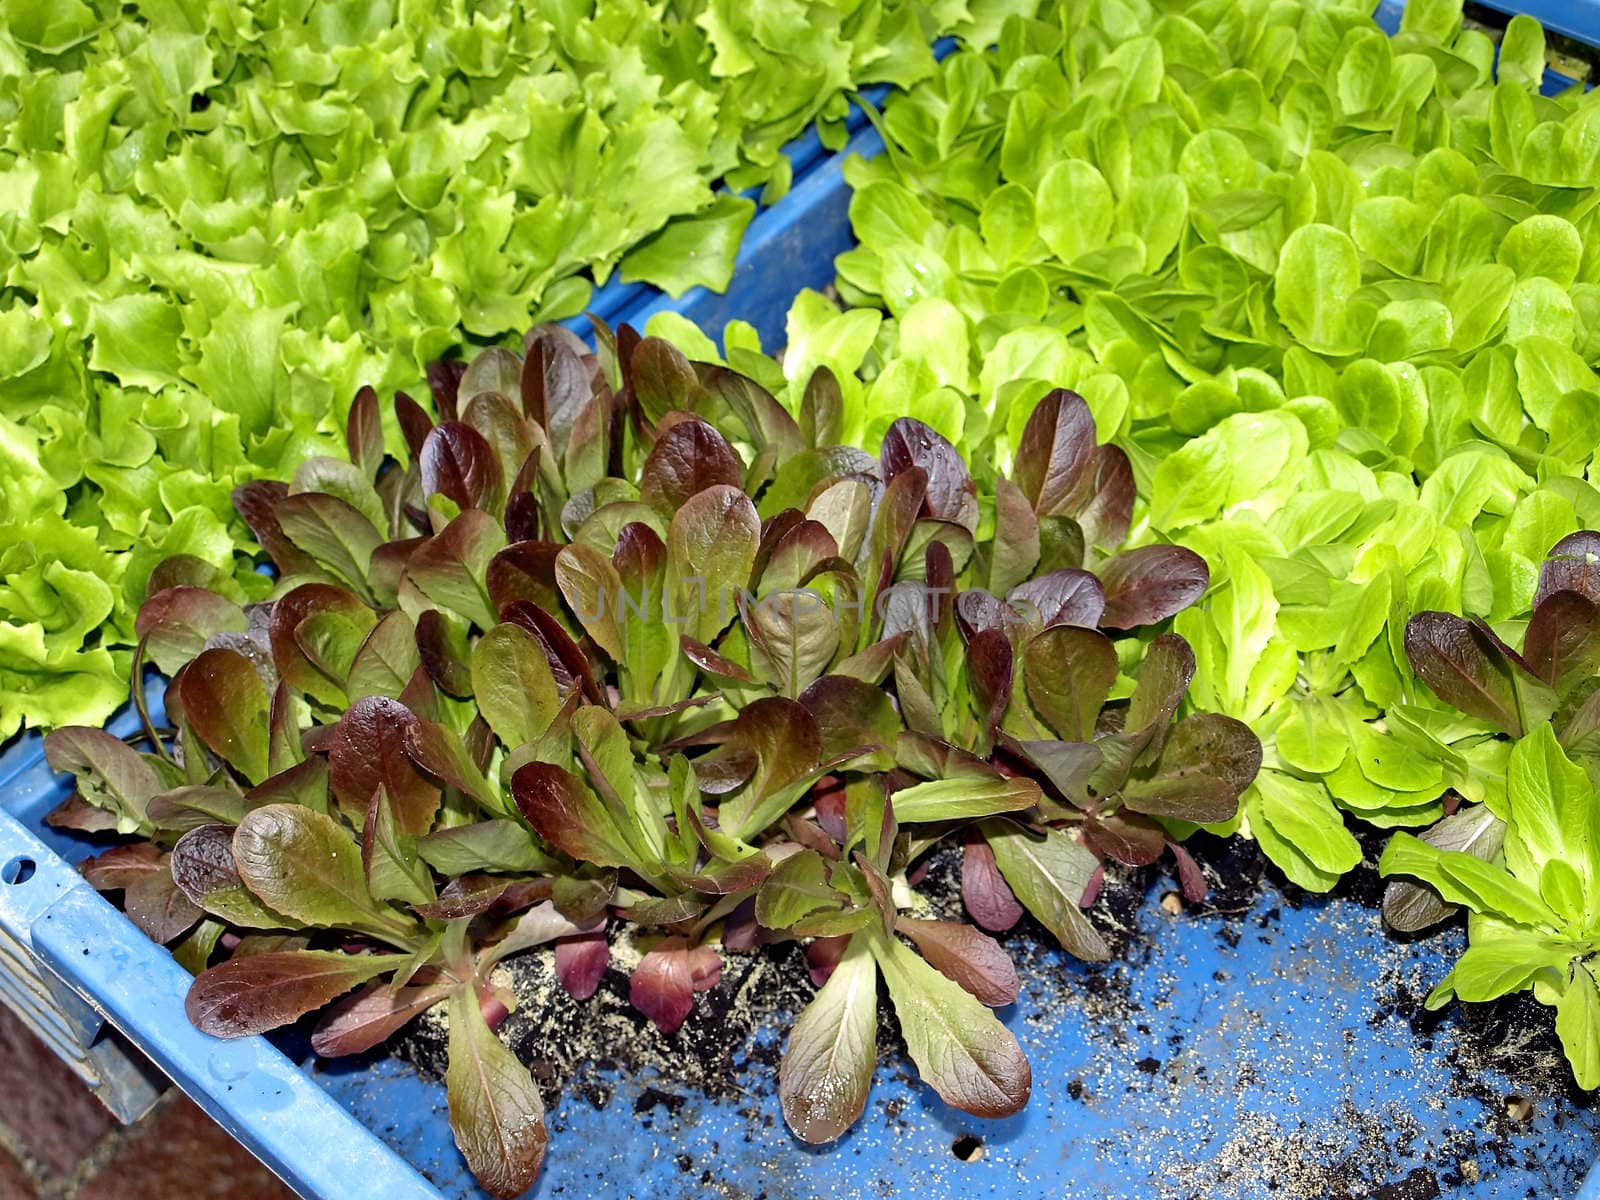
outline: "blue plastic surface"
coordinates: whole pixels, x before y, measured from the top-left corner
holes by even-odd
[[[647,1086],[676,1093],[671,1078],[616,1080],[616,1095],[602,1110],[571,1094],[552,1111],[550,1156],[533,1196],[1028,1196],[1083,1200],[1230,1200],[1447,1196],[1478,1200],[1572,1196],[1600,1200],[1600,1177],[1581,1183],[1600,1150],[1600,1113],[1535,1085],[1544,1076],[1512,1051],[1497,1060],[1457,1005],[1425,1031],[1413,1030],[1417,997],[1445,973],[1462,944],[1459,930],[1411,943],[1388,937],[1372,909],[1347,899],[1286,899],[1270,888],[1245,913],[1169,916],[1155,901],[1166,885],[1157,883],[1138,912],[1133,958],[1098,969],[1035,949],[1020,1002],[1002,1015],[1026,1046],[1034,1067],[1034,1103],[1004,1122],[980,1122],[943,1107],[894,1054],[880,1066],[866,1116],[836,1147],[808,1149],[786,1134],[766,1064],[750,1063],[738,1076],[748,1095],[739,1105],[713,1103],[688,1090],[673,1107],[641,1105]],[[307,1198],[481,1198],[448,1133],[443,1086],[390,1058],[315,1065],[291,1038],[216,1042],[193,1031],[182,1014],[183,971],[68,869],[92,850],[42,822],[69,789],[44,766],[36,737],[0,754],[0,864],[26,853],[41,865],[26,884],[0,887],[0,921],[25,925],[37,957],[142,1047],[245,1144]],[[829,282],[833,256],[852,244],[838,155],[797,176],[791,195],[753,221],[728,297],[694,291],[677,302],[610,305],[609,316],[641,326],[650,313],[671,306],[715,332],[734,314],[755,323],[767,345],[782,345],[784,313],[797,290]],[[1500,1098],[1515,1092],[1534,1099],[1533,1118],[1518,1126],[1506,1119]],[[951,1153],[958,1137],[981,1136],[984,1152],[969,1163]],[[875,153],[877,135],[865,129],[852,138],[850,152]],[[1398,9],[1386,5],[1379,17],[1392,30]],[[1593,2],[1578,7],[1600,28]],[[127,713],[112,728],[132,730]]]
[[[1600,37],[1596,36],[1600,26],[1600,0],[1477,0],[1485,7],[1508,17],[1519,13],[1534,17],[1547,29],[1590,46],[1600,45]]]
[[[1600,1147],[1600,1114],[1540,1091],[1514,1053],[1496,1067],[1457,1007],[1424,1036],[1412,1031],[1416,1001],[1462,948],[1459,930],[1409,944],[1385,935],[1374,911],[1345,899],[1285,899],[1269,887],[1244,914],[1172,917],[1155,902],[1170,883],[1156,883],[1139,912],[1132,956],[1098,968],[1023,944],[1025,994],[1003,1017],[1026,1046],[1034,1067],[1034,1101],[1019,1117],[987,1123],[947,1109],[912,1078],[896,1054],[880,1067],[866,1116],[835,1148],[804,1148],[785,1132],[767,1064],[749,1061],[737,1078],[747,1095],[739,1104],[713,1103],[663,1077],[620,1079],[605,1109],[568,1095],[551,1114],[551,1151],[534,1197],[827,1196],[1052,1196],[1067,1200],[1365,1197],[1396,1183],[1474,1200],[1572,1195]],[[181,1010],[187,975],[48,851],[76,861],[90,851],[79,840],[40,824],[70,788],[40,763],[14,780],[5,809],[41,839],[33,853],[44,864],[25,885],[39,897],[32,944],[43,962],[85,994],[246,1145],[307,1197],[480,1198],[448,1131],[442,1085],[389,1058],[316,1065],[288,1038],[287,1055],[264,1037],[221,1043],[192,1030]],[[1534,1118],[1518,1127],[1506,1118],[1499,1098],[1516,1092],[1534,1099]],[[964,1134],[983,1138],[983,1156],[964,1163],[951,1150]],[[0,843],[26,837],[0,814]],[[650,1086],[683,1101],[649,1106]]]

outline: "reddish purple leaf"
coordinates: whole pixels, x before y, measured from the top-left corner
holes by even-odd
[[[1531,672],[1552,686],[1561,696],[1600,673],[1600,610],[1594,602],[1574,591],[1556,591],[1537,605],[1525,632],[1523,658]]]
[[[799,702],[814,717],[821,740],[820,757],[829,761],[849,751],[875,750],[892,751],[903,724],[887,692],[863,680],[843,675],[825,675],[811,683],[800,695]]]
[[[956,600],[954,610],[962,636],[969,640],[979,632],[986,630],[1005,631],[1020,620],[1021,614],[1005,602],[983,589],[969,589],[960,593]]]
[[[697,872],[673,871],[672,875],[682,885],[696,892],[714,895],[732,895],[755,888],[771,874],[773,863],[765,854],[758,853],[731,863],[712,863]]]
[[[1067,389],[1056,389],[1045,396],[1031,414],[1017,445],[1013,479],[1040,516],[1075,514],[1088,494],[1096,458],[1097,438],[1093,417],[1083,397]]]
[[[804,947],[810,980],[819,988],[826,984],[841,960],[853,935],[839,935],[814,938]]]
[[[529,491],[519,490],[511,493],[507,499],[504,524],[507,537],[512,543],[539,538],[543,530],[541,522],[541,510],[538,497]]]
[[[772,461],[796,455],[806,448],[801,438],[799,426],[784,407],[762,386],[749,376],[717,364],[698,362],[693,364],[699,381],[712,399],[707,408],[714,411],[724,407],[744,433],[744,440],[761,451],[770,449]]]
[[[440,789],[419,771],[406,752],[406,731],[419,720],[403,703],[386,697],[374,696],[357,701],[340,718],[329,746],[329,765],[332,788],[342,811],[355,827],[363,827],[372,798],[382,784],[388,790],[398,831],[417,838],[429,832],[440,801]]]
[[[454,420],[457,413],[459,390],[469,367],[468,363],[459,359],[439,359],[428,362],[425,373],[436,411],[448,420]]]
[[[847,805],[847,792],[841,781],[830,787],[825,787],[820,782],[812,796],[817,825],[840,846],[848,840]],[[838,857],[836,852],[832,857]]]
[[[188,554],[174,554],[163,559],[150,571],[144,593],[146,601],[162,591],[175,587],[196,587],[209,590],[222,583],[224,576],[217,568],[197,556]]]
[[[326,703],[342,706],[345,699],[340,682],[331,680],[306,657],[295,638],[295,631],[304,620],[318,613],[329,612],[345,616],[364,625],[370,623],[370,613],[360,599],[346,589],[323,583],[308,583],[295,588],[273,603],[268,624],[268,633],[274,664],[281,679],[292,687]]]
[[[410,563],[412,554],[427,542],[427,538],[419,536],[386,542],[374,549],[368,570],[368,582],[375,595],[385,596],[395,594]]]
[[[1086,909],[1093,907],[1101,892],[1104,884],[1105,874],[1104,865],[1100,864],[1095,867],[1088,879],[1082,896],[1079,902],[1079,908]]]
[[[594,994],[609,964],[609,945],[606,932],[602,929],[559,939],[554,943],[556,973],[564,988],[575,1000],[586,1000]]]
[[[251,660],[230,649],[207,649],[185,667],[174,682],[180,696],[185,720],[207,747],[238,770],[250,783],[259,783],[268,775],[269,755],[270,698],[266,687]]]
[[[360,1054],[376,1047],[423,1012],[445,999],[455,984],[434,982],[416,983],[396,991],[387,982],[371,984],[332,1005],[318,1023],[311,1039],[312,1048],[319,1056],[331,1058]]]
[[[397,391],[395,397],[394,405],[397,421],[413,460],[419,460],[428,435],[434,426],[432,420],[424,409],[404,391]]]
[[[470,508],[464,510],[439,532],[412,550],[406,563],[406,576],[434,603],[487,628],[495,623],[495,613],[484,590],[488,566],[496,554],[505,548],[505,538],[498,523],[485,511]]]
[[[741,952],[751,950],[761,943],[761,930],[755,916],[754,897],[742,901],[724,921],[721,942],[724,950]]]
[[[923,504],[927,486],[927,474],[918,467],[911,467],[896,475],[885,488],[875,511],[870,534],[870,548],[862,575],[873,616],[880,616],[877,600],[893,580],[899,558]]]
[[[1064,625],[1046,629],[1029,642],[1024,652],[1024,676],[1028,698],[1038,713],[1059,738],[1071,743],[1088,743],[1093,736],[1100,711],[1105,704],[1118,672],[1117,653],[1110,640],[1093,630]]]
[[[672,410],[691,410],[702,389],[696,372],[685,356],[669,342],[659,338],[648,337],[639,341],[629,360],[631,367],[630,374],[634,395],[647,420],[655,423]]]
[[[393,971],[404,959],[398,955],[351,955],[327,951],[292,951],[255,954],[225,962],[204,972],[192,982],[184,1005],[191,1023],[202,1031],[218,1038],[232,1038],[265,1032],[292,1022],[378,975]]]
[[[1404,639],[1406,653],[1414,671],[1439,698],[1470,715],[1499,726],[1518,738],[1522,733],[1512,664],[1492,638],[1461,617],[1441,612],[1427,611],[1417,613],[1407,623]]]
[[[992,737],[1011,700],[1014,663],[1012,644],[1003,632],[992,630],[982,630],[975,634],[967,644],[968,676],[974,703],[988,737]]]
[[[512,881],[492,875],[468,874],[451,880],[433,901],[411,905],[418,915],[431,920],[448,921],[477,916],[489,910],[512,886]]]
[[[762,592],[807,586],[820,571],[840,567],[849,568],[840,561],[838,545],[826,526],[790,510],[767,522],[750,578],[760,580]]]
[[[1099,569],[1099,578],[1105,594],[1105,607],[1100,623],[1113,628],[1128,629],[1156,623],[1176,614],[1197,601],[1204,593],[1209,583],[1209,571],[1203,559],[1189,549],[1168,545],[1154,545],[1127,551],[1112,558]]]
[[[79,872],[99,891],[124,890],[139,879],[167,868],[166,856],[152,843],[142,842],[113,847],[79,865]]]
[[[205,909],[215,894],[244,888],[233,857],[232,844],[234,828],[223,823],[200,826],[187,832],[175,845],[171,858],[171,868],[175,885],[197,906]]]
[[[512,792],[520,810],[529,823],[545,840],[578,860],[601,866],[621,867],[628,865],[632,857],[627,848],[627,842],[603,802],[578,779],[561,767],[541,762],[530,762],[519,768],[512,777]]]
[[[476,429],[461,421],[447,421],[431,430],[424,443],[419,462],[424,495],[440,494],[449,498],[461,509],[491,508],[495,505],[503,483],[501,467],[492,447]]]
[[[565,695],[575,684],[581,687],[584,697],[592,703],[605,705],[606,698],[594,676],[589,659],[567,631],[551,613],[538,604],[527,601],[519,601],[507,607],[501,614],[502,620],[520,626],[540,643],[550,664],[559,689]]]
[[[520,380],[520,389],[524,412],[548,432],[558,448],[563,448],[577,411],[592,395],[590,375],[578,353],[561,338],[541,335],[528,345]]]
[[[1181,889],[1186,900],[1193,904],[1198,904],[1204,901],[1208,893],[1208,885],[1200,866],[1184,847],[1174,841],[1168,841],[1168,847],[1173,855],[1177,868]]]
[[[1153,777],[1130,780],[1121,790],[1128,809],[1160,817],[1203,824],[1228,820],[1236,813],[1240,795],[1256,777],[1262,760],[1262,746],[1253,732],[1239,720],[1214,713],[1202,713],[1186,718],[1173,727],[1160,758],[1159,771]]]
[[[962,898],[964,907],[978,925],[992,932],[1003,932],[1013,927],[1023,914],[1023,909],[998,869],[993,853],[983,836],[975,830],[969,830],[964,841],[962,872]]]
[[[420,662],[427,678],[441,690],[459,699],[473,695],[468,657],[469,647],[466,631],[459,623],[453,622],[437,609],[429,608],[420,614],[417,623],[416,639]]]
[[[919,467],[926,473],[926,486],[921,515],[956,524],[974,532],[978,518],[977,489],[964,459],[951,443],[931,427],[912,418],[902,417],[893,422],[883,439],[880,454],[886,479],[892,481],[895,476],[912,467]]]
[[[328,797],[328,768],[326,760],[316,753],[311,757],[272,775],[246,793],[249,809],[275,803],[288,803],[321,810],[326,810]],[[333,727],[319,726],[331,735]]]
[[[669,518],[690,498],[709,487],[727,485],[742,489],[744,480],[743,466],[730,445],[708,422],[689,414],[674,413],[667,416],[673,422],[662,431],[639,473],[640,499]]]
[[[634,1007],[655,1023],[662,1032],[670,1034],[678,1029],[692,1008],[694,993],[714,988],[721,977],[722,961],[716,949],[708,945],[691,946],[686,938],[675,936],[666,939],[643,957],[630,978],[630,1000]]]
[[[1156,637],[1147,648],[1139,670],[1139,677],[1127,711],[1125,729],[1133,731],[1156,727],[1162,737],[1192,681],[1197,666],[1193,649],[1182,636],[1168,633]]]
[[[556,559],[564,548],[563,544],[533,539],[531,532],[525,540],[515,541],[495,555],[487,568],[487,587],[492,602],[497,612],[518,601],[528,601],[550,608],[559,608],[563,600],[556,578]]]
[[[780,697],[762,697],[745,706],[734,723],[734,740],[728,749],[752,754],[756,761],[749,792],[739,798],[739,819],[731,820],[730,805],[724,805],[723,818],[736,836],[753,835],[757,830],[736,831],[733,827],[748,821],[764,800],[802,781],[816,770],[821,760],[821,736],[816,723],[807,709],[797,702]]]
[[[484,760],[471,752],[462,737],[449,728],[437,722],[420,720],[407,728],[405,735],[406,751],[416,765],[432,776],[472,798],[486,811],[495,811],[500,805],[499,790],[484,777],[480,763]]]
[[[358,390],[346,418],[346,445],[351,462],[370,480],[375,476],[384,458],[384,440],[377,394],[373,387],[364,385]]]
[[[1084,540],[1088,545],[1110,551],[1121,546],[1129,531],[1136,494],[1136,486],[1131,464],[1125,452],[1113,445],[1100,445],[1096,455],[1093,481],[1089,499],[1079,510],[1076,517]]]
[[[783,830],[798,844],[821,855],[826,858],[836,860],[840,857],[840,845],[822,829],[820,825],[791,813],[785,816],[782,822]]]
[[[612,555],[612,563],[621,581],[632,596],[642,596],[647,605],[651,595],[659,596],[660,578],[665,569],[667,558],[667,548],[660,536],[653,528],[641,522],[629,522],[619,531],[615,548]],[[648,593],[642,592],[645,587],[652,589]]]
[[[918,919],[902,916],[897,918],[896,929],[911,939],[931,965],[987,1006],[1000,1007],[1015,1002],[1018,994],[1018,977],[1010,957],[994,939],[972,926],[960,922]]]
[[[1106,597],[1100,582],[1093,574],[1080,569],[1066,568],[1036,578],[1015,588],[1008,596],[1008,604],[1026,619],[1032,620],[1035,614],[1044,627],[1064,625],[1093,629],[1100,625],[1106,605]]]
[[[1104,816],[1090,816],[1084,821],[1083,832],[1085,843],[1098,854],[1131,866],[1148,866],[1159,860],[1166,846],[1166,838],[1160,826],[1135,814]]]
[[[1552,547],[1542,567],[1534,600],[1535,609],[1557,591],[1575,592],[1600,605],[1600,532],[1583,530],[1567,535]]]
[[[141,821],[145,820],[149,801],[162,790],[162,784],[150,762],[119,738],[102,730],[79,726],[68,726],[51,732],[44,739],[45,757],[52,769],[59,772],[70,772],[80,777],[79,787],[107,807]]]
[[[281,576],[309,574],[314,576],[323,573],[315,561],[293,544],[284,533],[276,515],[277,506],[288,496],[287,484],[272,480],[257,480],[235,487],[231,496],[234,507],[249,527],[256,540],[271,558]]]
[[[80,794],[75,793],[47,815],[44,822],[52,828],[71,830],[86,833],[102,833],[117,830],[118,818],[116,814],[87,802]]]
[[[145,642],[146,654],[162,671],[171,674],[200,654],[211,637],[222,632],[244,632],[247,625],[245,613],[237,604],[203,587],[177,586],[154,593],[139,610],[134,631]]]
[[[680,636],[680,649],[688,660],[703,671],[716,678],[729,680],[754,686],[759,682],[746,669],[694,639]]]

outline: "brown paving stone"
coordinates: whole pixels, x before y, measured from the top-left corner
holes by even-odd
[[[4,1006],[0,1004],[0,1121],[10,1128],[46,1169],[66,1175],[116,1121],[80,1080]]]
[[[0,1148],[0,1200],[34,1200],[36,1192],[32,1182],[19,1164],[4,1150]]]
[[[152,1200],[159,1197],[182,1197],[187,1200],[294,1200],[293,1193],[186,1097],[157,1108],[100,1172],[79,1191],[77,1200]]]

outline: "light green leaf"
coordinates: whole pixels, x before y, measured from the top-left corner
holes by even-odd
[[[866,937],[853,937],[831,976],[800,1015],[790,1033],[779,1070],[779,1092],[787,1124],[801,1140],[811,1145],[834,1141],[859,1118],[865,1106],[876,1058],[877,990],[878,969]]]
[[[1585,964],[1574,966],[1572,977],[1557,1006],[1556,1028],[1578,1086],[1586,1090],[1600,1089],[1600,983]]]
[[[930,965],[892,935],[871,928],[863,933],[886,982],[909,1054],[922,1077],[946,1103],[978,1116],[996,1118],[1016,1113],[1025,1105],[1031,1090],[1031,1069],[1015,1038],[987,1007]]]
[[[1254,801],[1248,808],[1253,827],[1258,816],[1279,837],[1290,844],[1320,871],[1336,877],[1354,868],[1362,860],[1360,845],[1344,826],[1325,789],[1318,785],[1270,769],[1261,771],[1252,787]]]
[[[1102,174],[1091,163],[1078,159],[1068,159],[1053,166],[1041,180],[1036,197],[1036,209],[1039,235],[1062,262],[1069,264],[1089,251],[1100,248],[1109,234],[1113,220],[1114,198]]]
[[[1360,263],[1356,246],[1345,233],[1328,225],[1314,224],[1297,229],[1284,244],[1278,260],[1274,291],[1278,314],[1288,328],[1312,349],[1344,354],[1355,347],[1348,328],[1348,308],[1351,296],[1360,285]]]
[[[1000,870],[1020,902],[1057,937],[1065,950],[1086,961],[1106,961],[1110,953],[1101,937],[1080,909],[1091,876],[1100,864],[1094,854],[1065,832],[1051,829],[1040,839],[1009,823],[990,820],[980,826]]]
[[[990,780],[957,778],[920,782],[894,792],[891,798],[895,818],[902,825],[924,821],[956,820],[990,816],[1030,808],[1042,798],[1038,786],[1029,779],[1016,777]]]
[[[623,282],[650,282],[676,298],[697,285],[718,292],[726,291],[734,271],[735,259],[743,235],[756,209],[753,200],[722,194],[701,213],[676,218],[624,257],[620,266]]]

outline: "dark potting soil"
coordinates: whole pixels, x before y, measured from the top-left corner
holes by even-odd
[[[1401,1016],[1426,1049],[1442,1022],[1454,1022],[1447,1054],[1456,1094],[1483,1102],[1490,1119],[1417,1152],[1421,1126],[1409,1129],[1404,1116],[1349,1110],[1333,1127],[1284,1131],[1269,1120],[1246,1118],[1214,1159],[1179,1172],[1185,1200],[1213,1200],[1255,1194],[1262,1160],[1303,1164],[1274,1183],[1276,1194],[1309,1200],[1428,1200],[1511,1164],[1516,1152],[1503,1136],[1527,1119],[1525,1103],[1586,1107],[1592,1102],[1573,1086],[1548,1011],[1526,995],[1429,1014],[1422,1005],[1430,985],[1397,966],[1374,999],[1373,1026]],[[787,1026],[814,994],[802,950],[792,942],[725,954],[721,983],[701,995],[680,1031],[665,1036],[630,1005],[627,975],[640,953],[619,923],[613,926],[611,964],[593,998],[574,1002],[558,983],[551,952],[530,951],[503,964],[501,979],[520,1001],[500,1031],[513,1050],[531,1069],[552,1108],[567,1093],[600,1108],[612,1102],[618,1080],[638,1081],[627,1093],[642,1126],[673,1117],[691,1095],[738,1103],[774,1090]],[[1066,1007],[1081,1010],[1104,1033],[1107,1047],[1133,1045],[1151,1030],[1130,986],[1155,945],[1138,923],[1147,906],[1159,904],[1177,919],[1219,918],[1218,936],[1232,946],[1251,934],[1270,938],[1282,908],[1259,906],[1264,890],[1290,905],[1321,902],[1283,880],[1250,841],[1201,835],[1188,844],[1206,877],[1209,895],[1198,905],[1184,901],[1164,868],[1108,867],[1100,897],[1088,914],[1113,952],[1108,964],[1064,963],[1049,934],[1029,916],[1001,937],[1031,998],[1029,1023],[1047,1028]],[[446,1028],[437,1008],[396,1038],[391,1050],[432,1077],[444,1073]],[[1375,868],[1386,837],[1380,832],[1355,828],[1365,859],[1333,892],[1377,917],[1384,885]],[[938,916],[961,920],[958,849],[944,847],[932,855],[918,889]],[[887,997],[879,999],[879,1070],[914,1079]],[[1181,1034],[1165,1052],[1129,1059],[1141,1077],[1158,1076],[1182,1049]],[[1066,1095],[1088,1104],[1097,1100],[1081,1079],[1062,1083]],[[1520,1094],[1503,1097],[1489,1082],[1490,1071],[1515,1080]],[[1251,1064],[1240,1062],[1238,1076],[1241,1089],[1251,1084]],[[888,1102],[885,1116],[898,1121],[899,1100]]]
[[[814,995],[803,951],[795,942],[778,943],[743,952],[723,951],[724,967],[719,985],[696,997],[694,1009],[678,1031],[666,1036],[631,1006],[628,975],[641,954],[621,922],[615,922],[611,934],[611,962],[593,998],[574,1001],[556,979],[552,952],[532,951],[503,962],[501,978],[518,998],[517,1008],[499,1029],[510,1048],[529,1066],[551,1106],[568,1090],[600,1108],[610,1101],[617,1078],[656,1080],[652,1105],[667,1103],[658,1097],[693,1092],[721,1101],[743,1097],[747,1087],[774,1087],[788,1023]],[[1135,948],[1139,910],[1146,901],[1153,872],[1111,866],[1091,917],[1118,961]],[[442,1008],[431,1011],[394,1038],[392,1050],[430,1076],[443,1078],[447,1035]],[[934,851],[916,891],[929,902],[931,916],[966,920],[959,898],[960,851],[950,846]],[[1002,938],[1025,981],[1062,972],[1051,935],[1028,916]],[[880,1067],[910,1073],[892,1006],[883,995],[879,1005],[878,1047]],[[1095,967],[1086,967],[1087,979],[1075,980],[1106,1006],[1116,1007],[1115,990]]]
[[[1461,1091],[1494,1107],[1515,1098],[1503,1097],[1489,1087],[1486,1076],[1495,1071],[1515,1080],[1531,1097],[1587,1109],[1594,1099],[1576,1087],[1554,1026],[1554,1012],[1525,992],[1484,1003],[1453,1003],[1440,1011],[1428,1012],[1424,1003],[1435,980],[1421,982],[1398,970],[1386,976],[1369,1023],[1374,1025],[1399,1015],[1428,1050],[1433,1036],[1448,1021],[1456,1033],[1447,1056]],[[1363,850],[1363,862],[1340,882],[1333,894],[1378,912],[1386,885],[1376,868],[1389,835],[1368,827],[1351,826]],[[1408,935],[1388,931],[1388,936],[1402,942],[1428,939],[1465,926],[1465,914],[1458,914],[1436,929]],[[1296,902],[1305,895],[1288,883],[1281,886]]]

